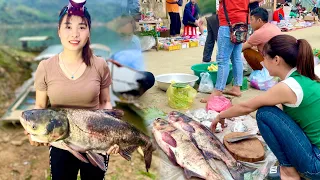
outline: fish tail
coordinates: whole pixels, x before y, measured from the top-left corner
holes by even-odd
[[[143,151],[144,155],[145,165],[147,173],[150,167],[151,167],[152,155],[152,154],[155,149],[152,143],[148,143],[146,147],[145,147]]]

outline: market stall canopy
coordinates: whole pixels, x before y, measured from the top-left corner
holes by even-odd
[[[50,39],[52,39],[52,37],[50,36],[23,36],[25,37],[20,37],[19,40],[20,41],[22,42],[22,46],[23,50],[28,51],[40,51],[40,52],[47,47],[46,43],[45,42]],[[42,45],[39,47],[34,47],[32,48],[28,47],[28,42],[42,42]]]

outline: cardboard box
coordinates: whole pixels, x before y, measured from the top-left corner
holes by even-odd
[[[304,19],[304,21],[315,21],[315,16],[305,16]]]
[[[160,37],[170,37],[170,30],[168,30],[166,31],[160,32]]]

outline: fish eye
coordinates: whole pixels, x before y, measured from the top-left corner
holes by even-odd
[[[34,130],[38,129],[37,128],[35,124],[32,124],[32,129]]]

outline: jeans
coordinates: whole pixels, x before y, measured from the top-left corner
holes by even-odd
[[[206,18],[208,26],[207,25],[208,33],[205,44],[203,54],[203,62],[210,62],[211,60],[212,53],[215,45],[215,41],[217,40],[219,25],[218,15],[214,14],[213,15],[207,18]]]
[[[238,45],[235,44],[230,41],[230,31],[228,26],[220,26],[218,32],[218,47],[217,58],[216,58],[218,66],[217,80],[216,83],[215,88],[220,91],[223,91],[226,85],[227,80],[229,73],[229,67],[230,57],[233,67],[232,71],[233,69],[234,86],[242,86],[243,78],[243,63],[241,58],[242,44],[238,44]]]
[[[320,149],[316,146],[311,143],[306,135],[300,127],[294,120],[281,110],[277,107],[273,106],[266,106],[258,109],[257,116],[257,123],[261,134],[265,141],[272,151],[277,158],[281,166],[291,167],[295,167],[296,170],[301,173],[305,176],[312,179],[320,179]]]

